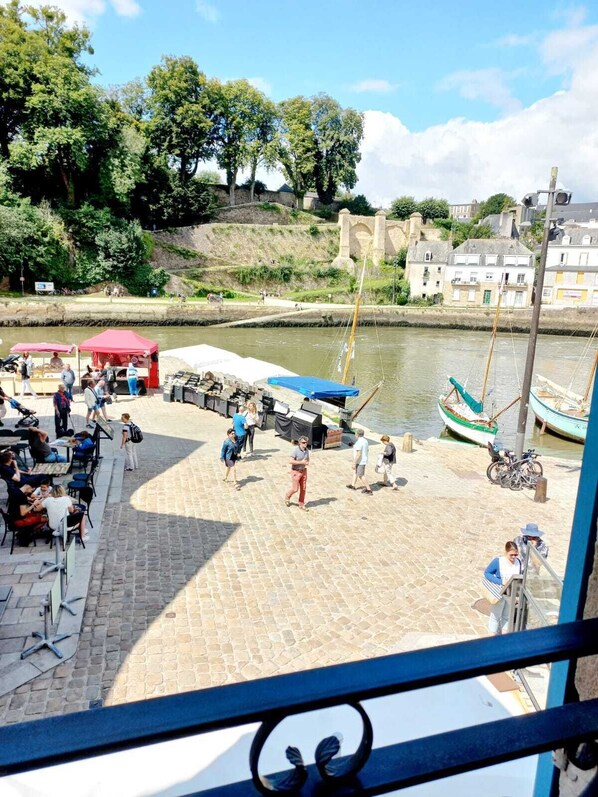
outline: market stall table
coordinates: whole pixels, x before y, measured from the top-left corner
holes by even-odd
[[[67,475],[71,467],[71,463],[37,463],[30,472],[35,475],[59,476],[63,476]]]
[[[50,446],[53,447],[65,448],[68,461],[70,462],[71,458],[72,450],[76,447],[77,443],[73,439],[69,437],[61,437],[50,443]]]
[[[20,437],[6,437],[0,437],[0,451],[2,451],[17,445],[23,441]]]

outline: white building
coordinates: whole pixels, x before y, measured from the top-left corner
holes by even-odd
[[[589,306],[598,307],[598,224],[594,222],[580,227],[567,226],[558,240],[550,243],[547,254],[545,278],[542,296],[542,303],[558,306]]]
[[[534,254],[516,239],[494,238],[492,239],[473,239],[466,241],[450,253],[444,279],[444,306],[460,307],[496,306],[501,283],[504,289],[502,306],[520,308],[527,307],[531,304],[534,280]]]
[[[410,282],[410,295],[414,298],[434,299],[444,293],[444,275],[449,256],[452,251],[452,244],[448,241],[419,241],[408,248],[405,278]]]

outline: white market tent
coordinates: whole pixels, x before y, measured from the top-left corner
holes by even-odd
[[[215,374],[224,375],[253,384],[273,376],[292,376],[296,374],[278,365],[251,357],[241,357],[229,351],[205,344],[168,350],[162,352],[162,357],[171,357],[187,363],[191,369],[203,374],[209,371]]]

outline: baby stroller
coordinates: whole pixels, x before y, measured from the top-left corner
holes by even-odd
[[[9,405],[23,416],[16,422],[15,428],[24,427],[22,428],[34,427],[38,427],[40,422],[38,418],[35,416],[35,412],[28,409],[21,404],[16,399],[12,398],[9,401]]]

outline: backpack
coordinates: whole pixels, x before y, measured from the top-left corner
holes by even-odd
[[[129,440],[133,443],[139,443],[143,441],[143,434],[138,426],[132,422],[129,422]]]

